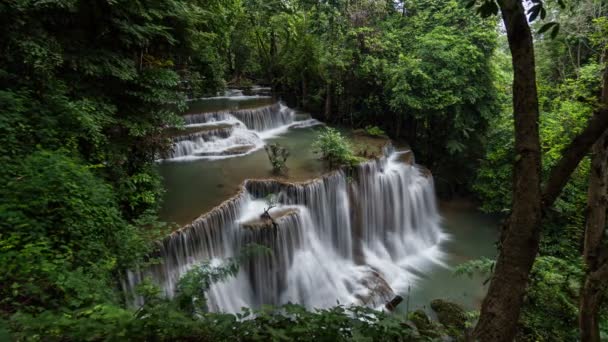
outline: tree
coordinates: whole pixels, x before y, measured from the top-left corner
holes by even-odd
[[[606,224],[606,211],[608,207],[608,131],[605,131],[602,137],[592,147],[592,166],[590,171],[589,180],[587,212],[583,256],[586,266],[586,273],[584,283],[581,291],[579,323],[582,341],[600,342],[599,327],[599,311],[604,298],[604,293],[608,284],[608,248],[604,239]],[[604,67],[602,92],[600,98],[600,105],[603,110],[608,110],[608,44],[604,41],[600,41],[598,45],[603,49],[602,60]],[[608,28],[608,20],[600,24],[600,32],[606,33]]]
[[[515,161],[513,171],[513,185],[512,210],[501,235],[500,244],[500,252],[488,292],[483,301],[480,318],[474,332],[475,336],[481,341],[510,341],[514,338],[517,324],[530,271],[539,248],[541,223],[543,210],[551,206],[563,188],[574,169],[587,152],[608,126],[608,112],[601,108],[590,120],[587,126],[562,153],[562,157],[552,171],[543,192],[541,192],[541,152],[538,126],[539,114],[533,39],[525,9],[521,0],[503,0],[498,2],[498,7],[494,1],[484,1],[478,9],[483,14],[494,14],[500,9],[506,28],[514,72],[513,89],[513,103],[515,131]],[[543,4],[540,0],[533,0],[529,11],[531,21],[539,15],[544,19]]]

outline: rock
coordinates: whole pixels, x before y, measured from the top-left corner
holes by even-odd
[[[369,289],[369,293],[364,296],[357,296],[361,305],[372,307],[377,307],[384,304],[386,306],[397,297],[393,290],[380,273],[372,269],[365,277],[363,277],[360,281],[363,286]],[[391,311],[389,307],[386,308]]]
[[[442,334],[443,329],[431,321],[427,315],[424,310],[418,309],[409,315],[410,321],[414,324],[421,336],[425,336],[434,339],[439,338]]]
[[[244,222],[241,223],[241,227],[245,229],[257,230],[266,229],[270,229],[274,228],[272,220],[260,217],[260,218],[255,219]],[[288,216],[295,215],[299,213],[297,209],[290,208],[288,209],[274,209],[270,214],[272,218],[276,223],[280,225],[282,220],[286,219]]]
[[[440,299],[436,299],[431,302],[431,307],[437,314],[438,320],[442,325],[446,327],[450,336],[457,336],[465,334],[467,317],[465,312],[459,305]]]
[[[412,165],[414,164],[414,155],[411,150],[406,152],[400,155],[399,160],[405,163],[405,164]]]
[[[433,328],[433,326],[429,318],[426,314],[423,309],[419,309],[410,314],[410,319],[419,330],[428,330],[432,328]]]
[[[173,127],[168,128],[163,131],[166,137],[172,138],[176,138],[177,141],[181,140],[180,137],[186,137],[198,134],[203,135],[206,133],[216,133],[210,135],[223,135],[217,133],[223,133],[225,132],[224,136],[229,136],[236,124],[229,122],[219,122],[215,124],[212,123],[201,126],[188,126],[184,128],[180,129]]]
[[[229,156],[243,154],[248,152],[254,149],[256,147],[253,145],[239,145],[241,146],[237,146],[231,147],[221,151],[205,152],[196,153],[195,155],[200,157],[221,156]]]

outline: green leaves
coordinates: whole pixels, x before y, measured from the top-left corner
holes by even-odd
[[[335,129],[327,126],[318,136],[312,147],[316,153],[320,153],[322,159],[328,162],[330,168],[342,166],[351,166],[361,161],[356,157],[352,149],[351,145],[343,135]]]
[[[560,28],[560,24],[556,22],[550,22],[545,24],[538,30],[538,34],[542,34],[550,30],[551,30],[550,35],[552,39],[555,39],[558,33]]]

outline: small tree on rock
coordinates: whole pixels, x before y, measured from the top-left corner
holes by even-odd
[[[281,173],[286,171],[287,169],[286,165],[286,161],[289,156],[289,151],[284,147],[276,143],[272,143],[265,146],[265,150],[271,163],[274,173]]]

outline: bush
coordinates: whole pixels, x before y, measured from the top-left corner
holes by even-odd
[[[135,311],[110,304],[99,304],[77,310],[46,311],[37,315],[19,313],[11,317],[12,337],[18,340],[37,340],[60,341],[126,340],[133,341],[181,341],[188,340],[201,341],[263,341],[287,340],[310,341],[348,341],[355,340],[378,341],[423,341],[428,339],[419,336],[414,328],[404,323],[405,317],[378,311],[369,308],[337,306],[329,309],[310,311],[299,305],[289,304],[277,308],[266,306],[256,311],[245,308],[238,314],[210,313],[205,310],[205,296],[211,285],[235,274],[240,263],[250,256],[268,250],[259,246],[250,246],[238,257],[226,260],[222,265],[216,266],[204,263],[187,273],[178,283],[178,292],[173,300],[165,298],[157,287],[145,281],[137,290],[145,299],[145,304]]]
[[[287,167],[286,166],[286,161],[289,156],[289,151],[284,147],[276,143],[272,143],[267,145],[264,147],[267,154],[270,162],[272,166],[274,173],[280,173],[286,171]]]
[[[365,130],[366,134],[375,137],[387,137],[386,133],[382,129],[377,126],[369,126],[369,125],[365,127]]]
[[[79,161],[60,152],[37,151],[9,170],[6,184],[0,191],[0,262],[4,267],[0,275],[0,313],[11,313],[15,311],[37,312],[43,308],[52,309],[63,307],[73,309],[114,298],[112,271],[132,266],[147,250],[147,246],[134,227],[123,219],[110,186],[93,174],[90,168]]]
[[[342,166],[352,166],[362,161],[361,159],[355,156],[351,145],[343,135],[334,128],[326,127],[318,136],[316,141],[313,144],[314,153],[321,153],[321,159],[325,160],[329,165],[330,168]]]

